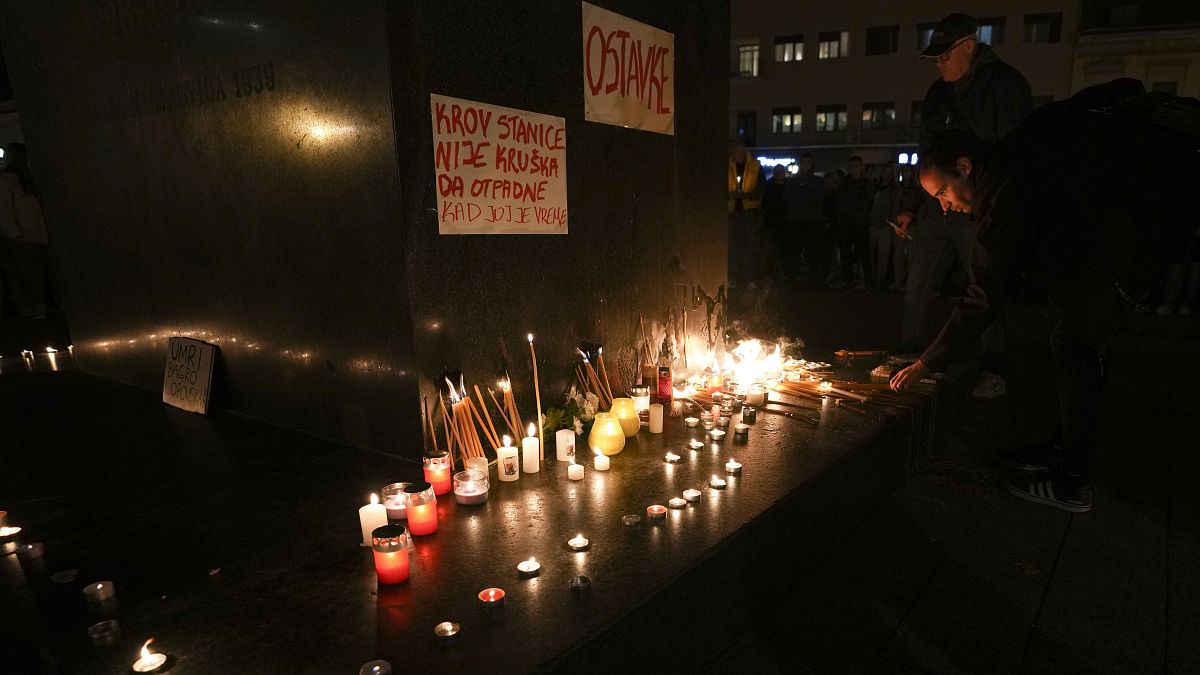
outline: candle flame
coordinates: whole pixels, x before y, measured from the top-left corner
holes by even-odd
[[[527,561],[532,564],[536,564],[536,561],[534,557],[532,557]]]
[[[144,644],[140,651],[140,657],[143,659],[149,659],[152,654],[148,648],[152,642],[154,638],[149,638]]]
[[[511,385],[508,379],[502,379],[497,382],[498,388],[502,391],[506,392],[510,390]]]
[[[504,435],[502,438],[503,446],[507,447],[511,446],[512,440],[510,436]]]
[[[579,354],[584,362],[585,363],[590,363],[590,361],[586,353],[582,350],[578,348],[576,350]]]
[[[530,437],[534,437],[536,434],[536,427],[534,423],[530,423],[527,429],[527,435]]]
[[[527,339],[530,344],[532,344],[534,340],[534,337],[532,333],[527,334]]]
[[[833,387],[831,383],[827,381],[822,381],[819,385],[819,389],[822,391],[831,391]]]
[[[376,493],[372,493],[370,497],[370,503],[373,504],[378,504],[379,502],[379,498],[377,494]]]
[[[600,449],[597,447],[592,447],[593,451],[598,457],[602,454]]]

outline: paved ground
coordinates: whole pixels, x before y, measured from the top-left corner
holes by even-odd
[[[778,607],[715,666],[712,672],[1200,672],[1200,459],[1190,416],[1200,412],[1200,320],[1189,317],[1138,316],[1113,352],[1106,394],[1107,413],[1097,471],[1095,507],[1092,513],[1075,515],[1013,499],[997,484],[1004,471],[988,459],[998,448],[1035,441],[1049,433],[1053,423],[1053,400],[1047,387],[1053,363],[1045,345],[1052,322],[1042,305],[1011,306],[1007,319],[1012,366],[1007,397],[973,404],[947,449],[844,540],[819,569],[797,571],[803,582],[781,598]],[[829,302],[829,294],[800,294],[784,321],[817,344],[836,344],[839,338],[811,320],[825,312],[803,310]],[[891,321],[898,318],[898,298],[843,294],[846,307]],[[854,340],[879,329],[852,322]]]

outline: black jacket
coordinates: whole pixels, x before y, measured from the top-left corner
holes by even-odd
[[[930,87],[924,99],[922,109],[921,144],[925,144],[932,136],[948,129],[961,129],[970,131],[983,141],[997,141],[1013,130],[1032,109],[1032,98],[1030,84],[1019,71],[1000,60],[987,44],[980,44],[969,73],[955,83],[948,83],[940,78]]]
[[[978,240],[973,259],[974,279],[987,302],[960,301],[943,329],[921,358],[933,371],[943,371],[977,338],[1001,310],[1020,274],[1030,286],[1049,297],[1059,312],[1100,350],[1125,315],[1128,302],[1151,284],[1165,263],[1169,251],[1183,244],[1194,229],[1200,208],[1200,157],[1162,129],[1119,112],[1103,112],[1094,107],[1095,87],[1065,101],[1044,106],[1027,118],[1016,131],[972,159],[975,190],[971,210],[978,223]]]

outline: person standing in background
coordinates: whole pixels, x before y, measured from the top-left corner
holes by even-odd
[[[977,20],[970,15],[955,13],[947,16],[937,24],[921,57],[934,61],[939,76],[926,93],[922,107],[921,145],[926,145],[935,135],[948,130],[964,130],[984,142],[998,141],[1018,126],[1033,107],[1030,84],[1018,70],[1002,62],[990,46],[977,42]],[[976,225],[967,213],[937,213],[931,208],[922,210],[922,217],[916,219],[910,256],[902,342],[907,346],[927,343],[924,321],[941,280],[938,271],[947,268],[941,259],[955,257],[967,276],[967,283],[972,284],[970,252],[975,245]],[[1004,368],[1004,342],[1002,316],[980,336],[980,359],[983,372],[972,390],[976,398],[992,398],[1005,394]]]
[[[826,281],[821,272],[828,273],[828,259],[821,263],[818,251],[821,247],[822,231],[826,224],[824,205],[825,193],[825,181],[814,173],[814,160],[811,154],[806,153],[800,157],[797,175],[788,178],[784,188],[784,199],[788,207],[788,217],[786,260],[783,272],[794,281],[802,278],[802,262],[807,259],[809,280],[815,283]]]
[[[775,165],[772,170],[772,175],[765,187],[762,204],[763,219],[765,232],[762,263],[764,274],[773,279],[780,276],[785,262],[783,258],[786,246],[787,216],[787,204],[783,195],[787,177],[787,168],[782,165]]]
[[[840,252],[842,284],[863,290],[872,280],[872,267],[869,240],[870,215],[873,204],[874,185],[864,174],[864,165],[861,156],[852,156],[848,162],[846,178],[841,181],[835,197],[837,216],[837,239]],[[862,281],[856,281],[854,267],[856,261],[862,269]]]
[[[728,166],[728,200],[729,222],[728,234],[729,282],[731,288],[743,287],[755,289],[760,257],[758,248],[761,237],[761,200],[765,188],[761,167],[756,158],[747,153],[744,141],[739,138],[730,143],[730,156]]]
[[[886,280],[893,242],[898,245],[903,241],[893,236],[888,223],[893,219],[892,204],[900,187],[895,178],[893,165],[890,161],[881,166],[874,184],[875,189],[870,219],[870,241],[873,263],[872,283],[881,286]]]

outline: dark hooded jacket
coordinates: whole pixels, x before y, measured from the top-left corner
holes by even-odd
[[[966,298],[958,303],[943,329],[921,358],[932,371],[942,371],[972,344],[1002,309],[1009,293],[1021,279],[1050,299],[1060,314],[1095,348],[1102,351],[1126,314],[1131,300],[1151,284],[1172,250],[1183,245],[1195,227],[1200,205],[1200,156],[1168,131],[1100,104],[1105,85],[1084,90],[1070,99],[1041,107],[999,143],[979,150],[972,159],[974,190],[971,207],[978,224],[978,239],[972,265],[982,302]]]
[[[923,101],[921,139],[922,146],[934,135],[948,129],[961,129],[971,132],[982,141],[989,142],[997,141],[1016,128],[1032,108],[1032,95],[1029,83],[1019,71],[1000,60],[994,51],[986,44],[979,44],[971,67],[966,75],[953,83],[948,83],[939,78],[931,85]]]

